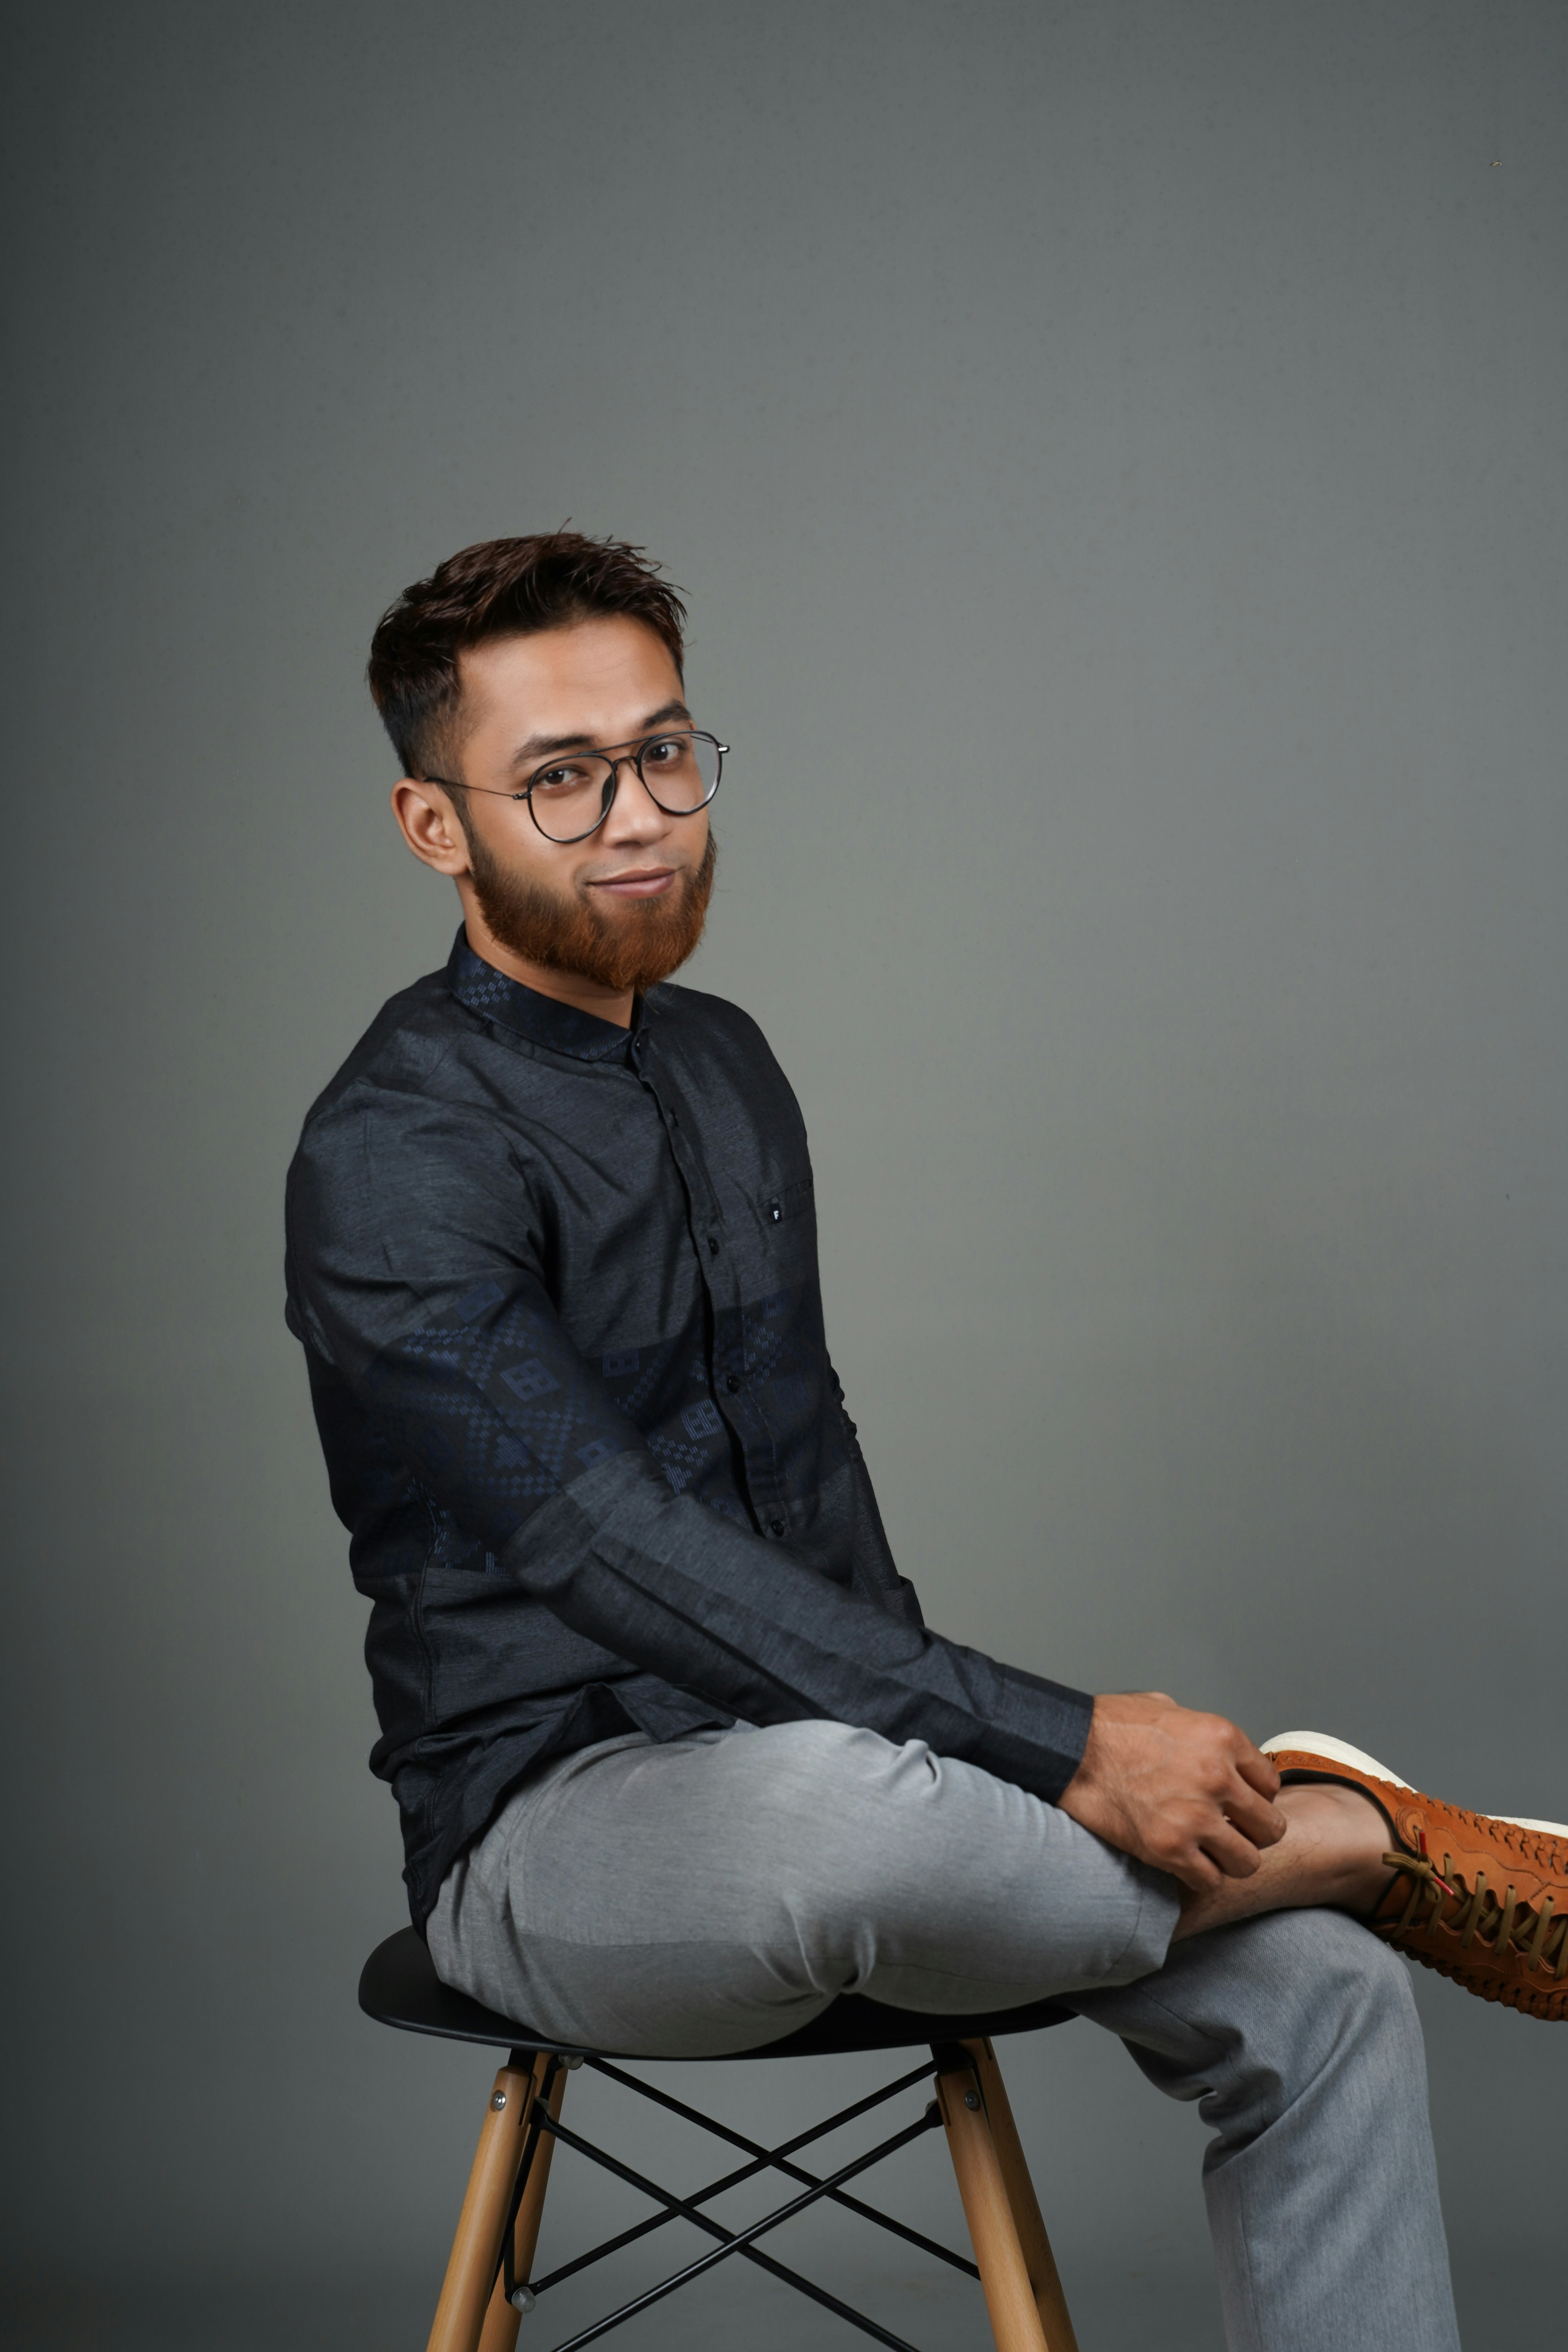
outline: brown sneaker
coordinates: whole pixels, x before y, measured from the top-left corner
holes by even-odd
[[[1396,1875],[1368,1925],[1396,1948],[1479,1996],[1542,2019],[1568,2021],[1568,1826],[1547,1822],[1489,1816],[1467,1811],[1416,1792],[1365,1754],[1335,1738],[1310,1732],[1291,1732],[1263,1744],[1285,1783],[1328,1780],[1355,1784],[1376,1801],[1389,1823],[1394,1847],[1383,1859]]]

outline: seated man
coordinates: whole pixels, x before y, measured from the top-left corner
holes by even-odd
[[[1149,2077],[1215,2125],[1205,2180],[1231,2346],[1439,2352],[1457,2344],[1428,2126],[1422,2049],[1400,1951],[1540,2019],[1568,2016],[1568,1830],[1479,1818],[1418,1794],[1367,1756],[1305,1732],[1258,1748],[1233,1725],[1153,1694],[1088,1696],[931,1632],[894,1562],[824,1339],[807,1141],[794,1095],[753,1022],[728,1003],[667,983],[700,940],[715,866],[708,814],[725,752],[685,703],[680,602],[635,549],[563,534],[470,547],[404,593],[375,632],[369,683],[405,772],[393,804],[413,854],[458,885],[464,921],[447,967],[393,998],[310,1114],[289,1183],[289,1300],[358,1585],[373,1604],[367,1646],[383,1736],[371,1759],[400,1802],[411,1908],[444,1979],[549,2036],[645,2055],[745,2051],[790,2033],[846,1990],[920,2011],[975,2013],[1053,1996],[1120,2035]]]

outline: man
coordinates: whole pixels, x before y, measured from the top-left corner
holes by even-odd
[[[1440,2349],[1457,2343],[1405,1949],[1488,1997],[1557,2020],[1568,2012],[1568,1831],[1484,1820],[1420,1796],[1358,1751],[1305,1734],[1258,1748],[1236,1727],[1154,1694],[1089,1696],[967,1650],[929,1630],[893,1560],[824,1340],[806,1137],[794,1097],[754,1024],[731,1004],[667,983],[700,939],[715,864],[708,814],[726,749],[686,705],[679,601],[637,550],[563,534],[470,547],[404,593],[375,632],[369,683],[404,767],[393,807],[414,856],[457,884],[464,921],[447,967],[393,999],[310,1115],[290,1178],[289,1299],[358,1584],[373,1603],[367,1645],[383,1735],[371,1760],[399,1797],[412,1909],[445,1979],[553,2037],[647,2054],[745,2050],[789,2033],[847,1989],[906,2008],[974,2013],[1053,1994],[1121,2035],[1145,2073],[1215,2125],[1205,2173],[1231,2345]]]

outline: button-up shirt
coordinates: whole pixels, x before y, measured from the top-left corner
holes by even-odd
[[[475,956],[460,932],[447,967],[393,998],[308,1116],[288,1186],[288,1323],[305,1349],[317,1423],[357,1585],[372,1604],[366,1647],[381,1730],[371,1768],[392,1783],[402,1811],[411,1912],[422,1925],[446,1873],[532,1764],[631,1729],[662,1739],[729,1722],[835,1718],[972,1761],[1048,1801],[1059,1795],[1081,1758],[1092,1701],[931,1632],[893,1560],[823,1334],[810,1155],[795,1097],[754,1022],[721,999],[666,983],[641,999],[629,1033],[526,988]]]

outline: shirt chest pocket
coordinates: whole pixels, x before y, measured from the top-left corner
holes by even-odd
[[[761,1230],[761,1278],[771,1290],[788,1291],[815,1279],[816,1264],[816,1232],[813,1178],[808,1174],[794,1181],[771,1185],[755,1198],[756,1213]]]
[[[771,1234],[779,1229],[815,1219],[814,1177],[807,1175],[793,1182],[773,1189],[763,1195],[760,1206],[764,1233]],[[795,1235],[792,1234],[780,1238],[795,1239]]]

